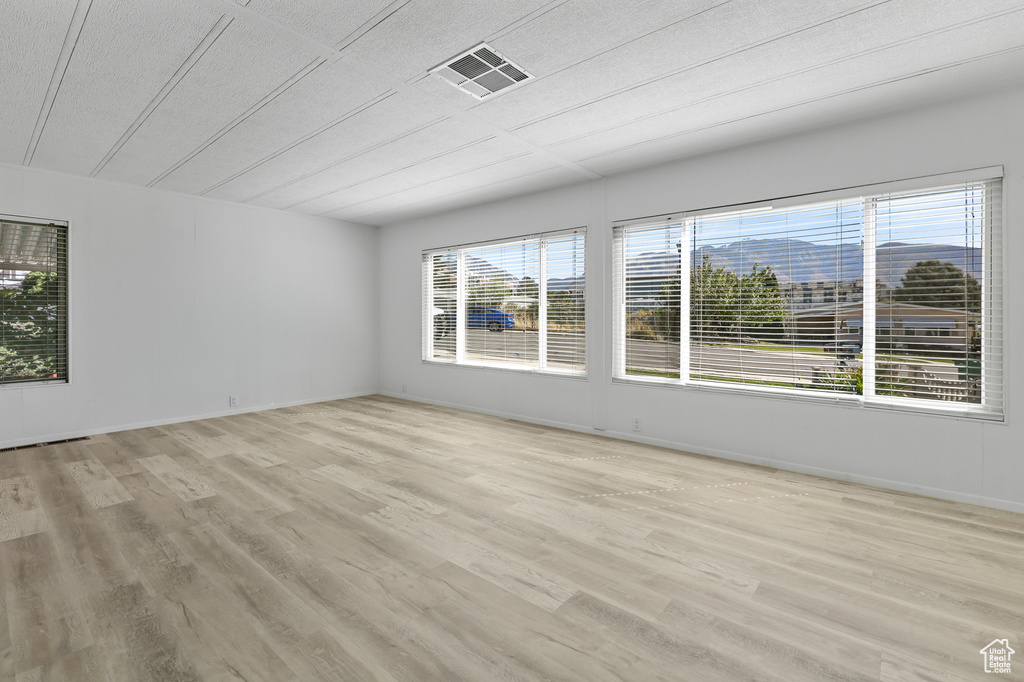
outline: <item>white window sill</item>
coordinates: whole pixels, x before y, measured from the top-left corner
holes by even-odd
[[[483,370],[514,374],[531,375],[582,380],[587,380],[587,375],[585,371],[553,368],[540,368],[524,366],[511,363],[489,363],[469,361],[459,362],[453,360],[421,359],[424,365],[465,369]]]

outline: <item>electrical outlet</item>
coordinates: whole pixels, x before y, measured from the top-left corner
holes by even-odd
[[[632,417],[632,428],[633,432],[641,432],[642,429],[641,424],[641,417]]]
[[[237,407],[239,403],[239,395],[229,395],[229,407]]]

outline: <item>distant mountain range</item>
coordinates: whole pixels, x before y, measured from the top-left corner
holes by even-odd
[[[749,273],[755,265],[759,267],[770,266],[781,283],[800,282],[855,281],[863,278],[863,255],[860,244],[821,245],[799,240],[783,239],[752,239],[721,246],[705,246],[697,250],[695,261],[700,261],[706,254],[714,267],[721,267],[740,275]],[[932,259],[951,263],[978,278],[981,274],[981,249],[960,247],[946,244],[923,244],[896,242],[886,242],[877,246],[876,275],[879,281],[890,287],[898,287],[905,272],[919,262]],[[666,277],[676,273],[676,254],[659,252],[642,254],[627,263],[627,277]]]
[[[863,255],[860,244],[824,245],[793,239],[751,239],[720,246],[705,246],[697,250],[696,261],[708,256],[714,267],[722,267],[739,275],[750,273],[754,266],[771,266],[780,283],[804,283],[863,280]],[[980,248],[965,248],[947,244],[924,244],[897,242],[886,242],[877,246],[876,278],[887,287],[898,287],[905,272],[920,261],[933,260],[951,263],[977,278],[981,278],[982,256]],[[676,255],[664,252],[643,253],[628,262],[626,268],[628,278],[672,277],[676,271]],[[505,270],[481,259],[467,255],[467,261],[474,278],[487,279],[499,278],[515,284],[519,280]],[[548,279],[548,289],[552,291],[572,290],[582,286],[583,277]]]
[[[466,255],[466,262],[471,280],[486,280],[499,279],[515,284],[520,280],[507,271],[477,257]],[[553,278],[548,278],[548,291],[568,291],[582,288],[585,277],[581,277]]]

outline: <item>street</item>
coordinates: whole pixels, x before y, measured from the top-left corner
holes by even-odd
[[[790,384],[809,384],[817,377],[846,374],[861,361],[847,361],[842,365],[835,355],[825,353],[762,349],[753,344],[748,347],[695,345],[690,347],[690,370],[693,375],[730,377],[739,379]],[[538,331],[510,329],[499,333],[483,329],[469,329],[467,336],[467,358],[473,360],[534,364],[538,361],[539,335]],[[679,343],[628,339],[626,351],[627,372],[642,374],[679,374]],[[550,331],[548,338],[548,362],[551,367],[582,367],[585,360],[584,335]],[[954,364],[931,361],[917,357],[911,357],[902,362],[908,366],[931,375],[941,382],[961,382],[958,368]]]

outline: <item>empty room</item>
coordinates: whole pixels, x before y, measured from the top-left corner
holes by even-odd
[[[1024,515],[1024,363],[1012,344],[1024,336],[1024,237],[1024,4],[1019,0],[478,0],[0,0],[0,598],[0,682],[620,681],[939,682],[1024,678]]]

